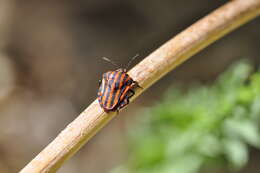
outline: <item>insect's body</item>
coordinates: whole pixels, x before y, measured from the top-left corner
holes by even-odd
[[[103,74],[102,79],[98,93],[98,100],[100,105],[106,112],[113,111],[118,111],[129,103],[129,98],[130,98],[136,93],[132,90],[137,86],[138,86],[137,82],[133,81],[133,79],[127,74],[125,69],[119,69],[115,71],[110,71]]]

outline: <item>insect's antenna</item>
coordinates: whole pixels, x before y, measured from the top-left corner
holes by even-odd
[[[102,59],[108,62],[109,62],[115,66],[119,68],[121,67],[113,61],[106,57],[102,57]]]
[[[129,69],[128,68],[131,64],[133,61],[134,60],[140,55],[138,54],[135,55],[135,56],[131,58],[131,59],[128,63],[125,69]]]

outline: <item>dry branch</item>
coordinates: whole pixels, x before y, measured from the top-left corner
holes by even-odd
[[[129,71],[130,76],[144,88],[143,90],[137,90],[135,97],[137,96],[146,89],[178,65],[205,47],[234,29],[251,20],[260,14],[260,0],[234,0],[221,7],[188,28],[173,38],[158,49]],[[23,173],[54,172],[62,165],[64,161],[68,159],[85,143],[111,119],[115,116],[115,113],[106,114],[100,107],[96,99],[87,109],[83,112],[59,134],[53,142],[52,142],[40,153],[24,168],[20,171]]]

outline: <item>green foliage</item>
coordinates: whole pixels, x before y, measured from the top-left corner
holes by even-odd
[[[252,75],[252,67],[248,62],[243,61],[233,65],[213,83],[212,87],[200,86],[194,87],[185,92],[175,87],[171,88],[165,95],[162,101],[153,107],[148,109],[144,109],[141,113],[142,117],[135,126],[130,128],[130,142],[129,140],[130,156],[129,161],[124,165],[114,170],[114,172],[155,173],[196,173],[203,168],[218,167],[227,167],[237,169],[243,167],[247,163],[248,157],[248,145],[260,148],[260,136],[259,132],[260,116],[260,71]]]

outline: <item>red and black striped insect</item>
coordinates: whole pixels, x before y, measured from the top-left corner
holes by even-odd
[[[102,80],[99,81],[99,83],[98,100],[100,105],[104,110],[105,112],[116,111],[118,112],[119,110],[128,104],[129,104],[129,100],[135,93],[133,89],[137,87],[140,87],[137,82],[132,79],[127,73],[127,72],[126,68],[120,68],[114,71],[109,71],[103,74],[102,76]],[[107,58],[102,58],[105,60],[110,62],[116,66],[119,66]],[[134,56],[130,61],[127,66],[128,67],[132,61],[132,60],[136,58],[138,56]]]

